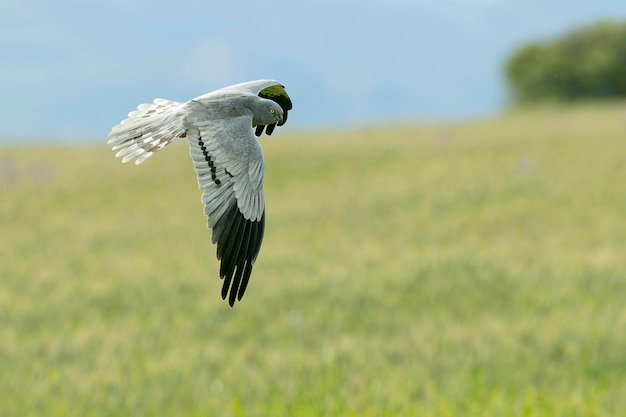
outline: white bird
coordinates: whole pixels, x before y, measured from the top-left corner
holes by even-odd
[[[178,138],[187,138],[202,197],[208,228],[212,230],[212,243],[217,245],[217,260],[221,261],[219,275],[223,280],[222,299],[229,295],[228,303],[233,306],[236,299],[241,300],[246,288],[263,239],[265,219],[265,208],[263,192],[264,162],[261,146],[255,136],[261,136],[265,127],[267,135],[271,135],[276,125],[281,126],[286,122],[288,110],[292,110],[292,103],[282,84],[273,80],[258,80],[230,86],[195,98],[185,103],[181,103],[158,98],[154,100],[154,104],[142,104],[110,131],[108,143],[124,163],[134,159],[138,165]]]

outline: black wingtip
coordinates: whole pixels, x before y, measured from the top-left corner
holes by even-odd
[[[222,286],[221,295],[223,300],[226,299],[230,285],[230,277],[228,276],[226,276],[222,278],[224,281]]]
[[[216,238],[218,258],[220,262],[220,277],[223,281],[221,292],[222,299],[226,300],[232,308],[236,300],[241,300],[248,284],[253,265],[259,252],[264,233],[265,215],[264,211],[260,219],[253,221],[244,218],[235,202],[224,214],[213,228],[213,233]]]
[[[242,280],[237,296],[237,300],[240,301],[242,299],[248,284],[252,269],[254,263],[250,262],[247,264],[243,274]]]
[[[255,131],[255,135],[258,137],[260,137],[262,134],[265,126],[257,126]]]
[[[229,297],[229,291],[228,293],[229,287],[225,285],[223,285],[221,295],[222,299],[225,300],[228,298],[227,302],[231,308],[234,307],[235,301],[234,297],[232,297],[232,293]]]

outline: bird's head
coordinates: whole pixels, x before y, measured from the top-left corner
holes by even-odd
[[[256,127],[255,134],[257,136],[261,136],[264,128],[266,128],[266,133],[270,136],[276,126],[284,124],[285,117],[284,111],[278,103],[268,99],[259,98],[254,112],[253,113],[253,127]]]
[[[259,98],[259,105],[254,113],[253,124],[256,126],[275,124],[282,121],[284,114],[283,110],[280,105],[273,101],[268,99]]]

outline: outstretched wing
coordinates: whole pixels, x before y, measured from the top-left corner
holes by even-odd
[[[222,94],[228,92],[237,92],[250,93],[273,101],[280,105],[283,111],[283,117],[282,121],[278,122],[278,126],[284,125],[287,120],[288,115],[288,111],[292,109],[292,102],[285,89],[284,85],[274,80],[257,80],[255,81],[245,82],[220,89],[205,95],[198,98],[199,99],[213,95]],[[266,129],[266,134],[271,135],[277,124],[271,124],[266,126],[256,126],[255,132],[256,136],[261,136],[265,127]]]
[[[236,299],[241,300],[247,286],[253,266],[259,252],[263,237],[265,220],[265,212],[263,188],[264,164],[262,150],[252,131],[251,116],[229,117],[215,120],[215,111],[211,108],[212,102],[191,100],[186,107],[187,135],[190,145],[190,152],[198,179],[198,187],[203,190],[204,213],[208,218],[207,226],[212,230],[212,243],[217,244],[217,257],[220,262],[220,276],[223,280],[222,295],[224,299],[229,295],[229,303],[232,307]]]
[[[129,113],[127,118],[114,127],[108,135],[109,139],[107,143],[112,145],[117,157],[123,157],[122,162],[127,162],[135,158],[135,163],[139,164],[166,146],[177,138],[185,138],[185,128],[183,123],[185,103],[181,103],[158,98],[154,100],[154,104],[140,104],[136,110]]]

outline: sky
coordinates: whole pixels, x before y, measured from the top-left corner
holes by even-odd
[[[626,20],[626,1],[622,0],[402,0],[318,1],[242,0],[225,1],[197,0],[103,0],[1,0],[0,5],[0,141],[106,141],[107,132],[139,104],[160,97],[183,102],[212,90],[244,81],[269,78],[283,82],[295,105],[287,125],[296,130],[344,128],[399,122],[464,120],[498,114],[507,104],[507,90],[503,72],[504,62],[522,44],[551,38],[574,28],[601,20]]]

